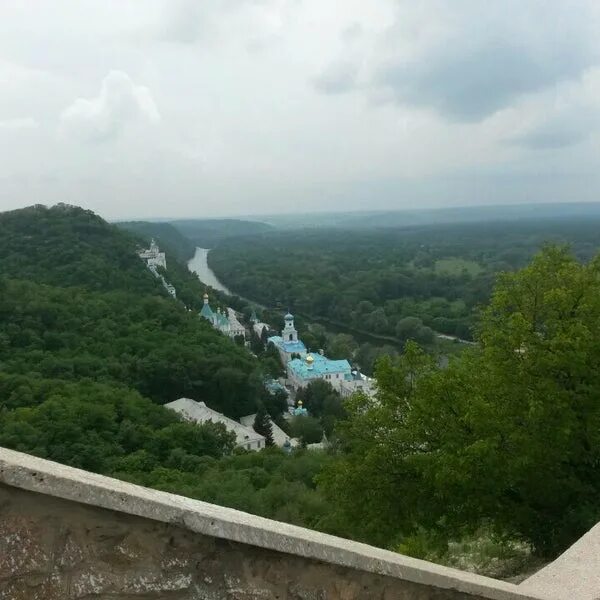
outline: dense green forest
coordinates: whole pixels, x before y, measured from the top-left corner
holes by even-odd
[[[277,232],[254,237],[226,240],[209,253],[209,262],[218,277],[235,292],[270,306],[281,306],[314,317],[320,317],[364,331],[395,337],[400,340],[413,339],[426,344],[432,340],[433,331],[468,339],[472,338],[477,309],[489,299],[497,273],[523,267],[545,242],[571,242],[579,259],[587,260],[594,254],[600,242],[600,219],[528,222],[499,222],[405,228],[367,229],[349,232],[338,230],[312,230]]]
[[[452,565],[472,541],[479,558],[494,556],[495,571],[485,564],[469,567],[506,576],[496,568],[506,557],[555,556],[600,519],[600,370],[600,258],[595,258],[596,224],[461,227],[461,235],[449,236],[447,228],[420,232],[363,232],[352,239],[327,233],[330,244],[316,244],[323,232],[307,232],[291,249],[281,236],[270,234],[254,239],[254,252],[244,240],[221,243],[216,258],[245,247],[247,265],[269,250],[277,269],[303,263],[305,292],[298,288],[293,300],[307,302],[308,313],[318,273],[328,273],[322,284],[339,312],[349,297],[387,309],[390,301],[359,296],[370,289],[385,290],[384,281],[402,281],[391,301],[401,301],[409,288],[417,305],[437,296],[472,307],[482,304],[477,321],[468,313],[476,343],[441,367],[408,336],[404,352],[380,356],[376,364],[377,398],[355,395],[344,401],[329,386],[318,384],[300,393],[311,419],[289,425],[307,443],[325,432],[331,442],[327,453],[300,449],[288,455],[274,447],[254,454],[234,448],[234,438],[219,424],[187,424],[161,404],[184,395],[202,401],[232,417],[268,411],[276,421],[285,407],[264,391],[264,379],[280,372],[274,350],[251,338],[253,354],[215,331],[183,302],[169,297],[134,252],[140,240],[82,209],[61,205],[50,209],[39,206],[0,215],[0,445],[135,482],[342,535]],[[204,288],[177,260],[168,257],[167,275],[193,297]],[[574,251],[551,245],[529,260],[542,241],[572,237]],[[366,250],[360,271],[351,269],[359,249]],[[313,327],[305,330],[319,344],[326,332]],[[333,353],[343,353],[344,339],[329,341]],[[459,295],[469,289],[482,297],[470,303]],[[326,313],[338,321],[344,314]],[[335,296],[329,282],[338,282]]]
[[[127,234],[112,227],[91,212],[64,205],[57,205],[51,209],[38,205],[26,209],[0,213],[0,276],[22,279],[63,287],[80,286],[92,291],[110,291],[119,290],[140,294],[160,292],[160,285],[147,269],[140,268],[140,261],[134,251],[135,245]]]
[[[60,204],[50,209],[40,206],[0,214],[0,445],[147,485],[311,526],[328,513],[327,503],[316,489],[314,475],[326,457],[320,454],[288,456],[274,448],[259,458],[248,458],[233,449],[233,438],[220,424],[199,426],[183,422],[162,404],[182,396],[200,400],[234,418],[266,406],[275,417],[284,408],[267,394],[262,383],[272,365],[258,360],[187,309],[184,302],[170,298],[135,253],[140,239],[106,223],[92,212]],[[198,307],[205,287],[174,258],[168,255],[166,275],[182,293],[197,296]]]
[[[318,478],[352,536],[423,555],[444,552],[449,539],[470,535],[485,526],[501,539],[523,540],[543,556],[554,556],[600,520],[600,375],[600,256],[583,265],[563,248],[548,248],[523,270],[502,276],[482,317],[477,331],[478,344],[454,359],[446,369],[439,369],[412,341],[399,359],[383,359],[376,370],[380,390],[376,399],[357,396],[345,404],[350,417],[337,425],[340,451]]]
[[[161,248],[166,250],[169,255],[176,258],[179,262],[184,263],[194,256],[196,246],[193,242],[170,223],[140,221],[116,222],[117,227],[124,229],[145,240],[150,240],[154,238]]]

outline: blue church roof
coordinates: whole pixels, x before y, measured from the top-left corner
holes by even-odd
[[[288,364],[288,369],[292,370],[297,376],[303,379],[309,379],[322,376],[328,374],[343,374],[345,380],[352,377],[351,366],[347,360],[331,360],[319,354],[313,355],[314,362],[311,369],[304,359],[293,359]]]
[[[229,319],[222,313],[217,313],[218,321],[218,325],[222,327],[227,327],[229,324]]]
[[[200,312],[200,316],[204,317],[212,322],[214,317],[214,314],[212,310],[209,305],[210,304],[204,304]]]
[[[281,336],[272,336],[267,339],[267,343],[273,343],[274,345],[288,353],[306,354],[306,348],[303,342],[299,340],[294,342],[286,341],[285,342]]]
[[[285,387],[280,384],[277,380],[272,379],[265,382],[265,387],[271,394],[275,394],[277,392],[282,392],[288,395],[288,392]]]

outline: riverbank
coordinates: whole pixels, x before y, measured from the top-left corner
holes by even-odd
[[[395,337],[372,333],[367,331],[351,327],[343,323],[334,321],[328,318],[299,313],[299,315],[308,321],[321,324],[334,333],[347,333],[351,335],[360,343],[368,342],[377,345],[388,344],[401,350],[404,344]],[[237,296],[260,308],[269,308],[253,300],[240,296],[225,286],[218,278],[208,264],[208,256],[210,249],[197,247],[195,255],[188,263],[189,269],[196,274],[202,282],[217,290],[232,296]],[[440,341],[453,342],[470,345],[474,344],[474,342],[436,332],[436,336]]]
[[[211,249],[196,247],[196,251],[193,258],[188,261],[188,267],[190,271],[196,274],[203,283],[217,290],[232,296],[236,295],[228,289],[224,284],[222,284],[208,265],[208,254]]]

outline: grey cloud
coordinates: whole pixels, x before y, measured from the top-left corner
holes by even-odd
[[[599,115],[595,112],[577,107],[558,115],[551,119],[544,121],[513,137],[508,140],[511,144],[535,150],[558,149],[575,145],[587,139],[598,126],[599,122]]]
[[[218,38],[219,32],[226,20],[230,18],[232,11],[238,10],[247,5],[259,5],[266,0],[166,0],[162,18],[157,24],[152,37],[163,41],[184,44],[193,44],[199,42],[213,41]],[[257,40],[255,35],[251,40]]]
[[[355,22],[350,25],[346,27],[342,30],[340,34],[340,38],[346,43],[352,43],[357,40],[362,36],[363,32],[363,28],[361,24],[357,22]]]
[[[400,62],[383,67],[375,78],[375,84],[392,89],[396,102],[432,108],[449,118],[464,121],[478,121],[511,104],[514,99],[520,95],[541,90],[557,82],[578,77],[591,62],[589,54],[576,43],[556,46],[540,54],[536,48],[525,48],[517,43],[504,40],[486,40],[479,45],[438,48],[428,56],[424,56],[418,63],[407,64]]]
[[[201,39],[206,37],[211,29],[206,3],[195,0],[171,0],[166,4],[162,22],[159,25],[156,35],[157,38],[162,40],[187,44],[193,43]]]
[[[98,96],[91,99],[78,98],[68,107],[64,110],[60,117],[62,130],[77,139],[96,142],[107,141],[119,136],[127,124],[141,119],[152,122],[157,122],[160,118],[158,110],[150,92],[146,87],[135,84],[127,74],[120,71],[111,71],[104,79]]]
[[[421,40],[419,32],[426,29],[426,23],[412,24],[412,44],[406,44],[410,30],[401,19],[379,36],[374,45],[377,50],[368,70],[360,73],[361,87],[398,104],[431,109],[451,120],[467,122],[479,121],[510,105],[520,96],[541,91],[562,81],[576,79],[599,59],[592,25],[586,22],[586,11],[584,5],[576,15],[562,6],[534,2],[525,6],[507,1],[501,14],[487,3],[454,2],[447,30],[442,28],[433,39]],[[336,92],[352,90],[356,86],[350,78],[343,79],[342,74],[352,72],[347,65],[336,80],[331,74],[332,86],[317,86],[322,91],[330,93],[330,87]],[[439,5],[432,1],[428,3],[433,21],[444,22],[444,14],[435,14]],[[325,75],[336,70],[335,64],[324,71],[325,82],[330,81]],[[511,17],[511,6],[516,10],[518,20]]]
[[[571,146],[581,142],[589,136],[588,132],[577,130],[565,130],[549,128],[541,128],[532,131],[522,136],[513,138],[512,143],[536,150],[561,148]]]
[[[358,72],[357,66],[353,63],[349,61],[340,61],[329,66],[316,77],[313,81],[314,87],[319,91],[326,94],[339,94],[353,90],[356,86],[356,80]]]

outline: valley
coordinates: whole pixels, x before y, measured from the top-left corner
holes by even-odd
[[[280,231],[270,228],[251,233],[222,237],[211,250],[197,246],[172,224],[112,226],[91,212],[64,204],[49,208],[37,206],[0,215],[0,445],[126,480],[362,541],[447,564],[463,560],[471,545],[486,544],[489,562],[471,567],[504,578],[554,556],[597,520],[595,437],[597,340],[599,333],[598,223],[591,218],[583,221],[453,224],[397,229],[330,230],[322,228]],[[571,479],[582,492],[561,496],[562,482]],[[269,445],[276,426],[279,447]]]

